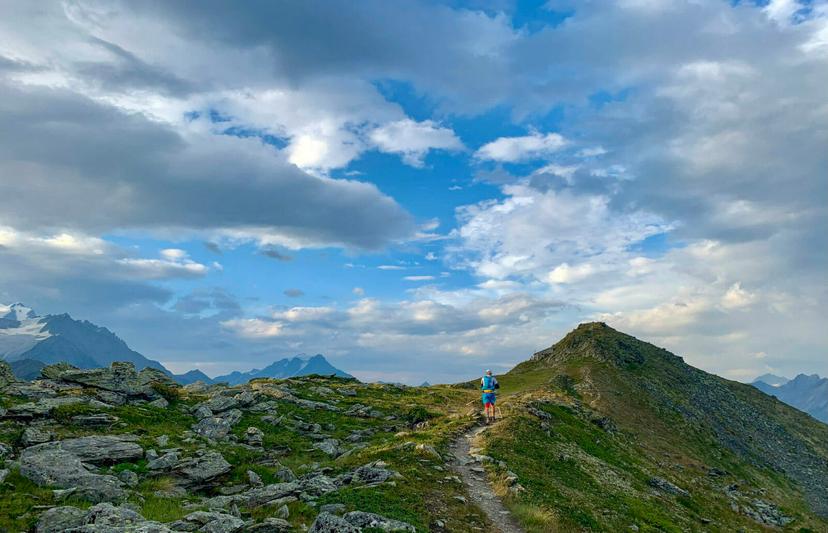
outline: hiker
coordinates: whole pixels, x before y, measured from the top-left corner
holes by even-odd
[[[492,371],[487,369],[481,380],[482,400],[486,415],[486,420],[487,424],[495,420],[495,403],[496,401],[495,390],[499,388],[499,384],[496,378],[492,375]]]

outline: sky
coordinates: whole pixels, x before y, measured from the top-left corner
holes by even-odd
[[[716,0],[307,2],[57,1],[0,0],[0,303],[24,302],[40,313],[65,313],[110,328],[136,350],[178,372],[198,368],[211,375],[263,366],[289,355],[323,353],[334,364],[364,380],[450,382],[468,379],[489,368],[499,373],[555,342],[580,322],[597,320],[673,351],[695,366],[737,381],[763,374],[828,373],[828,2],[787,0],[765,2]]]

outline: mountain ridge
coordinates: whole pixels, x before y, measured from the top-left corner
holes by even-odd
[[[828,378],[822,378],[816,374],[809,375],[799,374],[794,378],[777,386],[758,379],[752,383],[753,386],[767,394],[775,397],[789,405],[809,414],[818,420],[828,423]]]

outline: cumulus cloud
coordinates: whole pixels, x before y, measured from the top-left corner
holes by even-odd
[[[558,133],[552,133],[542,134],[538,132],[534,132],[530,135],[518,137],[502,137],[483,145],[474,154],[477,159],[511,163],[546,158],[563,148],[567,143],[566,139]]]
[[[400,154],[405,162],[412,166],[419,167],[423,165],[423,159],[428,151],[433,149],[450,150],[458,150],[463,148],[463,144],[451,129],[443,127],[430,120],[416,122],[410,119],[404,119],[383,125],[373,130],[370,135],[370,139],[381,151]]]

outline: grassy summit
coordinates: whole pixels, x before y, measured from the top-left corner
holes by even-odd
[[[533,531],[619,531],[635,525],[640,531],[756,531],[779,523],[794,531],[828,531],[828,426],[746,385],[726,380],[686,365],[680,357],[599,323],[582,324],[556,344],[514,368],[500,380],[513,395],[508,401],[509,419],[486,435],[481,445],[485,453],[508,464],[526,490],[514,495],[503,490],[513,509]]]
[[[77,522],[102,514],[85,510],[100,500],[129,505],[117,513],[137,512],[158,531],[205,529],[244,532],[305,530],[316,522],[348,517],[353,525],[379,514],[386,522],[378,529],[363,524],[360,530],[474,531],[492,529],[488,519],[472,502],[465,486],[451,470],[451,443],[477,422],[480,401],[475,381],[458,386],[414,387],[359,383],[353,380],[315,376],[279,380],[263,379],[232,387],[191,385],[181,388],[151,371],[136,374],[127,364],[100,371],[81,371],[63,366],[46,367],[44,378],[31,384],[0,381],[0,476],[0,531],[26,531],[62,513]],[[673,354],[599,323],[581,325],[559,342],[500,377],[502,421],[482,433],[473,444],[473,458],[527,531],[761,531],[781,528],[792,531],[828,531],[828,427],[749,386],[725,380],[689,366]],[[45,452],[70,459],[79,453],[89,465],[76,490],[68,489],[62,471],[40,476],[31,463]],[[103,437],[95,450],[77,448],[77,438]],[[55,466],[48,462],[34,463],[48,470]]]

